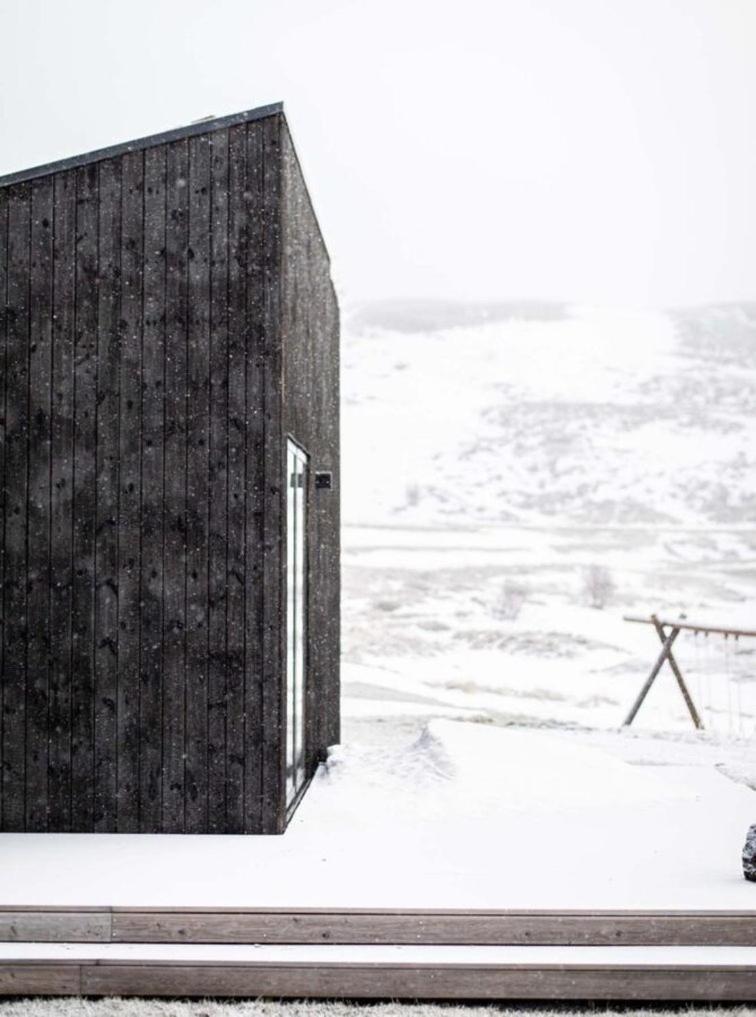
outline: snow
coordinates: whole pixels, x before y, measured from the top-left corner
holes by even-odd
[[[20,834],[0,835],[0,899],[4,904],[61,906],[314,907],[514,909],[754,910],[754,888],[741,876],[739,852],[753,813],[751,792],[706,766],[637,766],[559,733],[534,732],[462,721],[434,720],[421,727],[419,735],[403,739],[394,729],[395,748],[389,753],[380,737],[371,748],[366,739],[335,750],[317,776],[284,837],[240,837]]]
[[[658,614],[756,629],[753,593],[756,574],[756,487],[753,482],[756,441],[756,312],[749,305],[674,311],[638,311],[589,307],[495,310],[462,309],[456,319],[443,304],[436,329],[428,307],[421,316],[396,304],[356,311],[345,321],[343,393],[344,488],[343,505],[345,715],[354,718],[421,714],[407,699],[435,701],[439,710],[483,711],[496,723],[608,730],[619,727],[659,650],[654,629],[623,623],[622,614]],[[708,730],[698,739],[704,756],[715,749],[756,785],[756,641],[707,639],[685,633],[674,649]],[[692,724],[673,678],[666,666],[633,726],[641,731],[688,737]],[[615,590],[601,609],[590,607],[586,576],[594,565],[607,569]],[[359,689],[358,668],[370,668],[377,691],[372,700]],[[513,587],[521,606],[512,610]]]
[[[335,759],[342,818],[363,814],[356,801],[367,785],[393,815],[423,816],[430,858],[438,840],[455,879],[466,880],[470,899],[484,899],[472,877],[453,868],[470,843],[494,897],[524,902],[689,905],[702,899],[754,902],[738,866],[746,827],[756,819],[751,790],[756,786],[756,642],[681,634],[673,648],[707,729],[695,731],[669,667],[663,668],[631,729],[620,727],[660,648],[654,628],[623,622],[623,614],[658,614],[756,629],[753,592],[756,575],[756,313],[753,306],[705,307],[677,312],[580,307],[475,314],[442,307],[437,319],[394,304],[347,316],[344,363],[344,741]],[[599,609],[591,606],[586,576],[595,565],[607,570],[614,589]],[[401,778],[405,772],[422,791],[413,795]],[[438,718],[468,723],[438,726]]]
[[[347,522],[384,522],[393,515],[396,522],[554,522],[557,511],[563,523],[702,522],[752,523],[755,493],[743,482],[754,461],[756,422],[754,416],[753,345],[737,361],[724,357],[712,364],[709,346],[692,345],[691,329],[670,313],[575,307],[559,318],[541,321],[516,319],[409,334],[380,328],[346,331],[344,362],[345,401],[343,438],[346,487],[343,513]],[[734,323],[720,322],[710,345],[727,350],[743,327],[738,314]],[[734,481],[728,494],[717,492],[725,469]]]
[[[257,945],[72,943],[8,943],[2,945],[3,959],[126,962],[134,960],[153,962],[206,963],[304,964],[457,965],[568,965],[578,967],[639,965],[650,967],[710,968],[717,965],[749,968],[756,965],[756,947],[617,947],[471,946],[327,945]]]

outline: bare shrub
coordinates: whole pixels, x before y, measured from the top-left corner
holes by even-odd
[[[527,584],[519,581],[509,579],[504,582],[498,598],[494,606],[493,613],[497,618],[510,621],[516,620],[528,597],[530,591]]]
[[[407,507],[415,507],[419,504],[421,496],[421,490],[419,485],[415,484],[411,484],[406,487],[405,497]]]
[[[616,587],[610,571],[605,566],[594,564],[585,569],[583,579],[583,592],[587,603],[594,609],[603,609],[615,595]]]

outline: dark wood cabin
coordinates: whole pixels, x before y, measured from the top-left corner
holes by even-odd
[[[326,251],[280,104],[203,123],[0,178],[0,425],[2,637],[0,647],[0,830],[280,834],[328,745],[339,739],[339,314]]]

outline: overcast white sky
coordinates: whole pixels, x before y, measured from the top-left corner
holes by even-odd
[[[403,296],[495,300],[545,298],[617,303],[662,304],[756,298],[756,0],[331,0],[0,0],[0,173],[183,124],[207,114],[220,115],[283,99],[331,254],[338,285],[346,300]]]

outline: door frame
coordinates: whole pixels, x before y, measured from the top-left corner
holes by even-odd
[[[286,499],[284,519],[283,587],[285,604],[283,634],[284,658],[282,671],[283,729],[283,791],[284,811],[287,821],[298,805],[309,782],[308,767],[308,723],[309,647],[309,571],[310,454],[303,444],[287,431],[285,435],[284,468]],[[302,542],[301,593],[300,597],[302,626],[302,685],[298,699],[302,703],[301,718],[301,750],[302,766],[298,785],[296,774],[296,756],[294,760],[294,787],[289,798],[288,772],[290,695],[289,690],[289,627],[290,623],[289,604],[289,503],[291,484],[289,465],[289,454],[292,447],[303,466],[302,506],[303,526]]]

